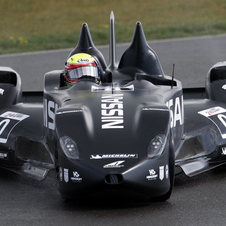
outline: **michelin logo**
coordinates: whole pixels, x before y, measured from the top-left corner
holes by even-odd
[[[92,155],[91,154],[90,159],[99,159],[114,158],[138,158],[138,154],[98,154],[94,155]]]

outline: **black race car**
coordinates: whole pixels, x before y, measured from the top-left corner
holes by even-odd
[[[183,89],[181,83],[173,77],[165,75],[156,54],[148,45],[140,21],[136,25],[132,42],[118,63],[115,58],[114,16],[111,12],[110,23],[110,63],[108,67],[100,51],[94,45],[87,24],[83,24],[79,40],[75,49],[67,57],[72,60],[73,56],[80,53],[88,54],[94,58],[98,68],[99,80],[98,84],[87,75],[79,78],[74,85],[68,85],[65,76],[65,71],[56,70],[46,73],[44,77],[44,92],[22,92],[20,75],[9,67],[0,67],[0,166],[42,181],[50,171],[55,173],[60,193],[64,198],[78,198],[98,192],[111,190],[132,192],[160,200],[167,200],[171,195],[175,174],[183,172],[190,177],[225,163],[226,159],[226,99],[224,95],[226,87],[226,63],[218,63],[211,68],[206,78],[206,88],[199,88]],[[87,58],[82,57],[79,61],[86,62]]]

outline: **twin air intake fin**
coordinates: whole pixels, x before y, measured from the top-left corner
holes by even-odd
[[[116,60],[116,52],[115,29],[115,21],[113,12],[111,12],[110,19],[110,35],[109,58],[109,65],[108,67],[103,56],[101,52],[96,48],[94,44],[87,24],[85,22],[82,26],[81,32],[77,46],[71,52],[67,58],[77,53],[86,53],[91,55],[97,59],[101,74],[103,82],[113,82],[118,77],[113,75],[118,73],[116,72],[121,72],[125,69],[129,69],[137,71],[138,76],[134,79],[139,79],[139,75],[143,79],[143,75],[155,77],[159,80],[164,80],[164,73],[156,53],[154,51],[148,44],[146,40],[142,26],[143,25],[139,22],[136,23],[135,29],[132,41],[129,47],[125,51],[120,59],[119,64]],[[171,85],[171,82],[168,83]]]

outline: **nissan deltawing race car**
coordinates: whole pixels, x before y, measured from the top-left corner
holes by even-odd
[[[140,22],[137,22],[131,44],[122,56],[118,63],[115,58],[115,43],[114,16],[111,12],[110,21],[110,62],[108,67],[103,56],[93,43],[87,24],[83,24],[78,44],[69,55],[66,64],[65,70],[57,70],[46,73],[44,77],[44,92],[22,92],[20,74],[8,67],[0,67],[0,166],[18,173],[40,180],[44,179],[47,175],[55,173],[59,191],[62,196],[69,199],[82,197],[105,190],[128,191],[161,201],[169,199],[172,191],[175,175],[183,171],[189,177],[226,163],[226,100],[225,96],[226,82],[226,63],[218,63],[211,68],[206,76],[206,88],[197,88],[183,89],[180,81],[164,74],[163,70],[156,54],[148,45]],[[88,69],[99,74],[95,77],[89,76],[88,72],[79,78],[79,73]]]

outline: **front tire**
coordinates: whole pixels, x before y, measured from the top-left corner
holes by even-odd
[[[175,174],[175,156],[174,147],[172,139],[172,136],[170,141],[169,148],[169,169],[170,183],[170,187],[168,191],[168,192],[161,196],[154,198],[153,200],[157,202],[163,202],[169,199],[171,195],[174,184]]]

